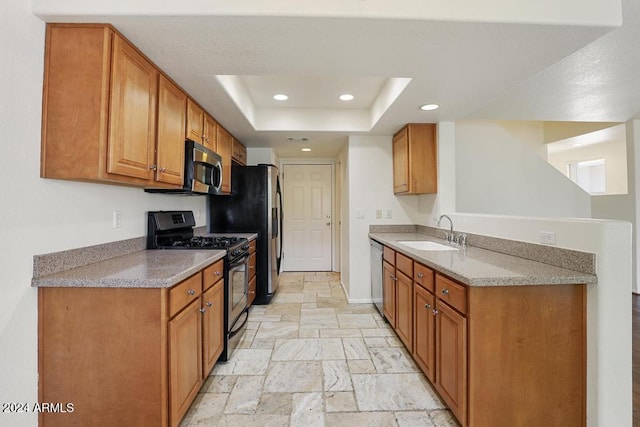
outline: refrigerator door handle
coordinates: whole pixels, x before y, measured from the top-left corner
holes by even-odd
[[[274,207],[273,209],[272,207],[272,237],[274,238],[278,236],[279,234],[279,223],[278,212],[278,208]]]
[[[280,211],[279,220],[279,229],[280,231],[278,237],[278,246],[277,263],[277,267],[278,273],[282,273],[283,262],[282,264],[283,252],[283,218],[284,216],[283,209],[282,192],[281,194],[279,179],[277,185],[277,189],[276,193],[278,197],[278,208],[276,208]]]

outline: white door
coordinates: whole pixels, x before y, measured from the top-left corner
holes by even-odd
[[[284,165],[283,174],[283,227],[284,271],[331,271],[332,237],[332,169],[332,165]]]

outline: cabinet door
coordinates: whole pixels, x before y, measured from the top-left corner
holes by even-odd
[[[204,118],[204,132],[203,143],[206,147],[215,152],[217,151],[217,123],[212,117],[205,113]]]
[[[234,138],[233,137],[232,159],[241,165],[246,165],[246,157],[247,155],[246,148],[244,145]]]
[[[467,319],[438,299],[436,305],[436,388],[449,407],[459,420],[464,424],[466,419],[467,383]]]
[[[156,131],[156,117],[158,73],[156,68],[123,39],[116,35],[113,44],[112,72],[107,170],[109,173],[150,180],[152,179],[152,172],[150,168],[153,163]]]
[[[396,284],[395,267],[383,261],[383,311],[384,315],[392,327],[395,329],[396,325],[396,313],[395,309],[396,305]]]
[[[405,128],[393,137],[393,165],[394,193],[401,193],[409,191],[409,149],[408,132],[407,128]]]
[[[170,394],[169,398],[170,406],[170,425],[176,426],[185,414],[202,383],[202,350],[201,346],[202,340],[202,315],[200,311],[200,299],[196,299],[174,318],[168,324],[169,342],[169,380]]]
[[[187,117],[185,138],[201,144],[203,143],[204,129],[204,111],[189,98],[187,101]]]
[[[221,192],[226,193],[231,193],[231,160],[232,140],[232,136],[225,129],[218,125],[217,130],[217,154],[221,155],[223,172],[222,181]]]
[[[161,75],[159,79],[158,100],[158,127],[156,163],[157,167],[155,180],[160,182],[182,186],[184,179],[184,166],[185,144],[184,140],[186,113],[186,95],[166,78]]]
[[[435,309],[435,297],[416,283],[414,295],[414,311],[415,315],[414,332],[414,350],[413,354],[414,358],[429,380],[435,384],[435,318],[433,313]]]
[[[203,294],[202,303],[204,312],[203,317],[203,380],[208,375],[218,359],[223,349],[223,327],[224,314],[223,285],[224,281],[222,278],[212,287]]]
[[[396,269],[396,274],[397,278],[396,285],[396,332],[405,345],[409,352],[413,352],[413,284],[412,279]]]

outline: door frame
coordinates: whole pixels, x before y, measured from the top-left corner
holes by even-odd
[[[281,187],[284,189],[284,165],[331,165],[331,203],[332,207],[331,212],[332,217],[331,232],[331,271],[340,272],[339,234],[340,232],[341,218],[337,217],[340,211],[337,206],[336,189],[336,160],[327,158],[302,159],[292,158],[279,159],[279,170],[281,183]],[[283,192],[283,197],[287,196]],[[284,255],[286,256],[286,250]]]

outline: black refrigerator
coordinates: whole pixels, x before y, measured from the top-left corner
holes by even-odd
[[[261,164],[256,166],[241,166],[233,163],[231,175],[231,195],[208,196],[208,232],[213,233],[237,232],[250,233],[258,233],[256,249],[256,297],[253,304],[268,304],[277,291],[283,254],[282,245],[282,199],[278,168],[272,165]]]

